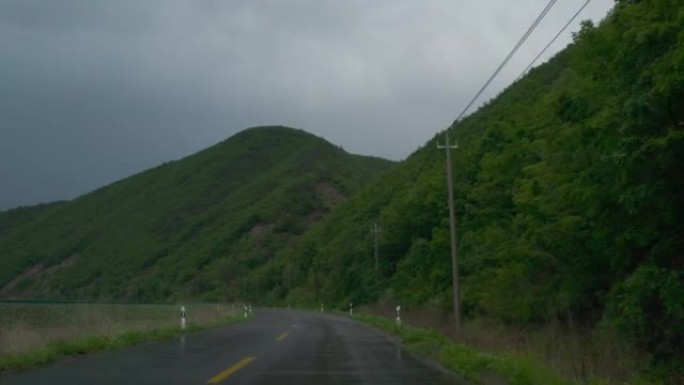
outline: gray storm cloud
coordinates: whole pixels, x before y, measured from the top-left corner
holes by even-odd
[[[247,127],[266,124],[282,124],[303,128],[353,152],[400,160],[449,124],[545,5],[546,0],[455,2],[450,0],[414,1],[380,0],[372,1],[295,0],[291,1],[89,1],[6,0],[0,3],[0,180],[0,209],[74,197],[103,185],[171,159],[177,159],[211,145]],[[580,6],[583,0],[559,1],[557,5],[481,101],[493,96],[514,78]],[[601,19],[611,7],[613,0],[595,0],[579,19]],[[570,41],[570,32],[551,51],[558,51]]]

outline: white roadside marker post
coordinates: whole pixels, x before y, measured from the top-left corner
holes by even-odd
[[[396,315],[397,313],[396,320],[397,326],[400,327],[401,325],[401,318],[400,316],[401,306],[398,305],[396,308]]]
[[[353,303],[350,303],[349,311],[349,315],[352,316],[353,314]]]
[[[322,303],[320,306],[320,312],[323,313],[324,311],[324,307]]]
[[[185,330],[186,328],[186,313],[185,306],[181,306],[181,326],[182,330]]]
[[[244,313],[244,318],[247,318],[247,315],[248,309],[246,304],[243,305]]]

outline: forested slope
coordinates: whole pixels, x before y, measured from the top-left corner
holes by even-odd
[[[623,335],[657,357],[681,358],[684,335],[684,2],[672,0],[619,1],[611,14],[597,28],[587,21],[571,46],[514,84],[475,113],[449,129],[460,146],[454,151],[455,189],[464,313],[467,318],[482,317],[511,325],[540,325],[557,319],[591,327],[605,321],[619,328]],[[342,206],[305,236],[299,246],[262,268],[259,279],[275,287],[281,282],[279,272],[289,269],[294,288],[288,301],[306,303],[371,303],[383,298],[393,298],[405,304],[432,304],[449,310],[451,301],[451,281],[444,153],[436,148],[442,132],[397,167]],[[379,274],[375,274],[371,225],[376,221],[383,227],[379,245],[381,264]]]
[[[184,298],[227,301],[239,297],[246,272],[272,258],[275,252],[292,243],[312,225],[327,215],[329,211],[378,175],[392,167],[393,163],[382,159],[351,155],[322,139],[302,131],[283,127],[260,127],[246,130],[210,148],[181,160],[168,163],[107,186],[69,202],[17,209],[0,213],[0,298],[83,299],[153,301]]]

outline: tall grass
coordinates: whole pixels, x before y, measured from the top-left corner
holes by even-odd
[[[560,323],[553,323],[537,327],[507,327],[481,319],[468,321],[462,325],[460,335],[455,336],[453,320],[450,315],[433,308],[402,309],[402,319],[405,324],[435,331],[462,346],[472,348],[485,354],[492,354],[504,357],[517,357],[534,363],[541,368],[557,374],[571,383],[584,384],[622,384],[641,383],[649,359],[628,344],[611,328],[598,328],[591,330],[584,330]],[[380,304],[361,309],[370,314],[387,318],[394,318],[395,314],[394,305]]]
[[[0,370],[16,370],[43,364],[65,355],[82,354],[91,351],[110,349],[150,340],[164,339],[180,333],[180,305],[128,305],[106,304],[0,304]],[[219,324],[237,318],[237,312],[229,305],[201,304],[185,305],[189,331]]]
[[[124,332],[143,331],[180,326],[180,305],[123,305],[101,304],[56,304],[52,305],[14,304],[0,304],[0,354],[25,352],[40,348],[52,342],[76,339],[91,336],[115,336]],[[199,304],[186,306],[188,322],[198,325],[204,325],[215,322],[232,314],[230,306]]]

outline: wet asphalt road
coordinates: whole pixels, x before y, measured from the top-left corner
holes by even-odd
[[[253,320],[209,331],[189,334],[168,342],[150,343],[122,350],[64,359],[49,367],[12,375],[0,375],[0,385],[85,384],[91,385],[110,384],[219,384],[223,385],[238,384],[270,385],[281,384],[345,384],[461,384],[456,376],[412,356],[384,335],[362,324],[345,318],[327,314],[297,311],[262,310],[257,312]]]

